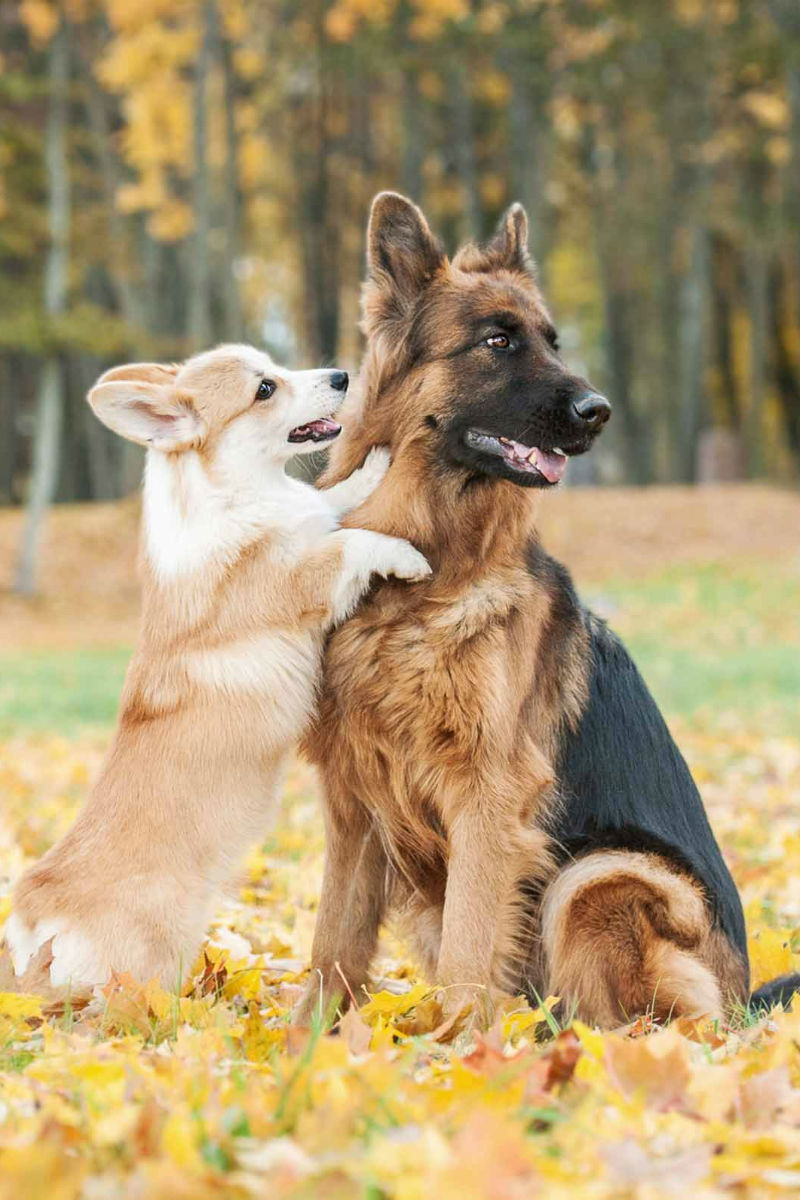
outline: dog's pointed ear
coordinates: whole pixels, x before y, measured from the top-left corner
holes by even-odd
[[[528,248],[529,226],[527,214],[521,203],[515,203],[510,206],[502,217],[494,236],[486,246],[485,251],[496,265],[526,273],[533,274],[535,269]]]
[[[421,210],[408,199],[396,193],[387,191],[377,195],[373,202],[370,215],[367,240],[368,269],[371,280],[380,288],[393,292],[404,307],[430,282],[445,260],[444,250],[432,233]]]
[[[180,451],[199,444],[205,433],[205,426],[189,395],[176,389],[175,383],[178,367],[147,363],[137,363],[111,369],[101,376],[86,398],[97,417],[111,430],[130,441],[167,452]]]

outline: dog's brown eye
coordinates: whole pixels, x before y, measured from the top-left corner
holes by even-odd
[[[495,334],[486,338],[486,345],[494,349],[509,349],[511,344],[510,339],[506,334]]]
[[[276,389],[276,385],[272,380],[262,379],[259,385],[256,395],[256,400],[265,400],[270,398],[274,393]]]

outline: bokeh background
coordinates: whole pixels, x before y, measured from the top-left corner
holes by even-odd
[[[398,188],[418,200],[448,245],[488,234],[509,201],[526,203],[540,271],[568,360],[610,395],[616,415],[591,455],[569,463],[568,485],[541,499],[544,544],[572,569],[582,595],[626,640],[687,758],[745,905],[754,984],[800,967],[800,488],[800,0],[260,0],[0,0],[0,936],[16,878],[66,831],[106,753],[141,610],[136,565],[141,457],[92,418],[83,396],[102,369],[125,359],[177,359],[216,340],[249,338],[292,365],[359,364],[358,304],[368,203],[379,188]],[[287,1025],[308,964],[325,841],[314,773],[293,761],[274,822],[214,918],[209,940],[181,1000],[122,979],[94,1015],[47,1009],[34,997],[0,996],[0,1200],[221,1200],[428,1200],[701,1195],[706,1200],[771,1200],[797,1191],[798,1014],[704,1030],[693,1021],[635,1040],[580,1030],[580,1057],[565,1070],[542,1017],[517,1004],[479,1045],[439,1031],[441,1011],[402,942],[383,936],[374,1001],[337,1036],[298,1042]]]
[[[571,473],[573,481],[638,482],[753,478],[796,479],[800,448],[800,3],[790,0],[311,0],[24,0],[0,10],[0,504],[21,504],[38,469],[40,491],[62,500],[110,499],[130,491],[138,479],[139,459],[89,418],[83,402],[87,387],[105,365],[128,358],[177,358],[220,339],[252,339],[290,363],[358,363],[358,301],[368,204],[378,188],[398,188],[419,201],[448,245],[489,234],[506,204],[523,200],[531,218],[532,244],[568,357],[614,399],[615,420],[597,453]]]

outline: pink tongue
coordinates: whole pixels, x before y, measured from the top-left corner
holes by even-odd
[[[320,432],[332,432],[340,430],[340,425],[335,421],[329,418],[321,418],[307,423],[306,428]]]
[[[545,478],[552,483],[558,482],[563,476],[567,461],[566,456],[550,452],[545,452],[535,447],[529,458]]]

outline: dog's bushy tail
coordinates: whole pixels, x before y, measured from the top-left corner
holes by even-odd
[[[792,998],[795,993],[800,991],[800,972],[781,976],[763,985],[753,992],[749,1001],[749,1008],[753,1013],[762,1015],[767,1013],[780,1003],[785,1011],[791,1011]]]

